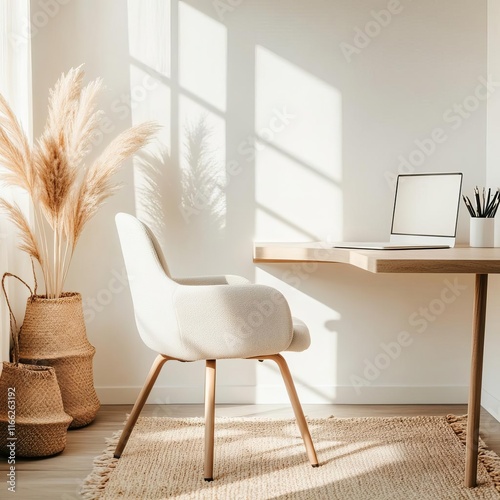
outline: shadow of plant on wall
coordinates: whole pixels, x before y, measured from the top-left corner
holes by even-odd
[[[185,151],[183,157],[182,180],[182,191],[181,212],[186,223],[198,221],[207,227],[223,230],[225,226],[226,205],[225,194],[225,180],[221,166],[217,160],[215,152],[209,148],[212,134],[205,117],[201,117],[197,123],[186,126]]]
[[[180,189],[181,183],[179,170],[173,161],[168,148],[162,144],[158,151],[142,151],[134,157],[134,165],[136,174],[135,191],[137,203],[138,214],[151,228],[160,240],[164,240],[170,232],[169,224],[172,220],[171,214],[175,214],[181,198]]]
[[[137,216],[150,226],[157,238],[167,259],[171,258],[176,262],[180,260],[187,266],[198,260],[200,244],[203,245],[205,265],[211,261],[211,257],[219,254],[226,221],[225,171],[216,151],[211,144],[212,131],[203,117],[197,121],[185,127],[184,141],[181,148],[181,155],[179,161],[175,158],[169,148],[164,144],[143,150],[134,157],[134,178]],[[179,252],[175,251],[176,246],[172,244],[173,239],[179,243]]]

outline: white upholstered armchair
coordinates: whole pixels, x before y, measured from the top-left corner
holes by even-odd
[[[213,463],[216,360],[226,358],[250,358],[258,360],[271,359],[277,363],[284,380],[311,465],[315,467],[319,465],[314,447],[286,361],[279,353],[283,351],[302,351],[308,348],[310,341],[308,329],[303,323],[292,318],[287,302],[280,292],[268,286],[252,284],[244,278],[229,275],[223,276],[180,279],[172,278],[154,235],[146,225],[131,215],[120,213],[115,217],[132,296],[137,328],[144,343],[158,354],[126,424],[114,454],[116,458],[120,457],[149,394],[164,363],[169,360],[188,361],[206,360],[205,401],[205,450],[204,479],[210,482],[213,478]]]

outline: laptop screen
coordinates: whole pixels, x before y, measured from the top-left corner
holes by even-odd
[[[433,174],[399,174],[397,181],[392,223],[391,234],[398,235],[431,236],[442,237],[456,237],[462,180],[462,173],[435,173]]]

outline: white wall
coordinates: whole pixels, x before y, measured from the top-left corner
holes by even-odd
[[[165,125],[158,143],[122,172],[124,187],[89,225],[75,256],[67,288],[84,294],[89,339],[96,346],[95,381],[103,402],[132,402],[155,354],[143,347],[135,331],[129,293],[120,283],[123,267],[113,221],[114,212],[134,212],[148,220],[159,234],[174,276],[232,272],[275,286],[285,292],[295,314],[308,322],[314,342],[306,353],[287,355],[303,402],[466,402],[468,382],[473,283],[472,276],[373,275],[338,265],[253,265],[252,240],[376,239],[388,236],[392,191],[389,180],[400,171],[463,171],[466,191],[486,180],[486,104],[471,99],[486,74],[486,1],[469,0],[386,0],[282,1],[248,0],[244,2],[75,0],[65,3],[33,39],[33,79],[36,134],[44,122],[47,90],[62,71],[84,62],[89,80],[101,75],[109,88],[101,100],[109,121],[104,126],[106,142],[124,127],[152,117]],[[220,363],[218,402],[283,402],[287,399],[275,368],[267,363],[228,361]],[[150,399],[156,402],[202,402],[203,364],[172,365],[165,368]],[[468,221],[462,212],[458,240],[467,240]],[[357,27],[372,33],[363,39]],[[457,299],[445,305],[442,295]],[[458,114],[462,104],[472,110]],[[33,0],[33,12],[41,7]]]
[[[500,375],[500,317],[498,305],[500,297],[500,280],[498,276],[490,276],[489,281],[488,312],[486,327],[485,356],[485,366],[484,370],[482,405],[500,421],[500,388],[498,382]],[[495,95],[488,100],[487,113],[487,185],[493,187],[500,187],[500,143],[498,139],[500,135],[500,95]],[[493,0],[488,0],[488,70],[493,80],[500,82],[500,4]],[[495,224],[496,246],[500,246],[500,217],[496,217]]]

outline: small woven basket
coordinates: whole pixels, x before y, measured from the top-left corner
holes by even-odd
[[[66,442],[67,429],[73,418],[65,413],[59,387],[57,381],[55,370],[51,367],[27,365],[20,363],[3,362],[3,367],[0,377],[0,450],[2,454],[12,457],[41,457],[53,455],[64,450]]]
[[[32,295],[31,288],[20,278],[10,273],[4,273],[1,283],[10,314],[11,339],[13,344],[12,353],[13,363],[3,361],[0,376],[0,452],[15,460],[16,457],[41,457],[50,456],[63,451],[66,445],[67,429],[73,419],[64,410],[61,394],[55,371],[52,367],[26,365],[19,362],[19,333],[15,319],[5,288],[5,279],[9,276],[15,277],[27,287]]]

